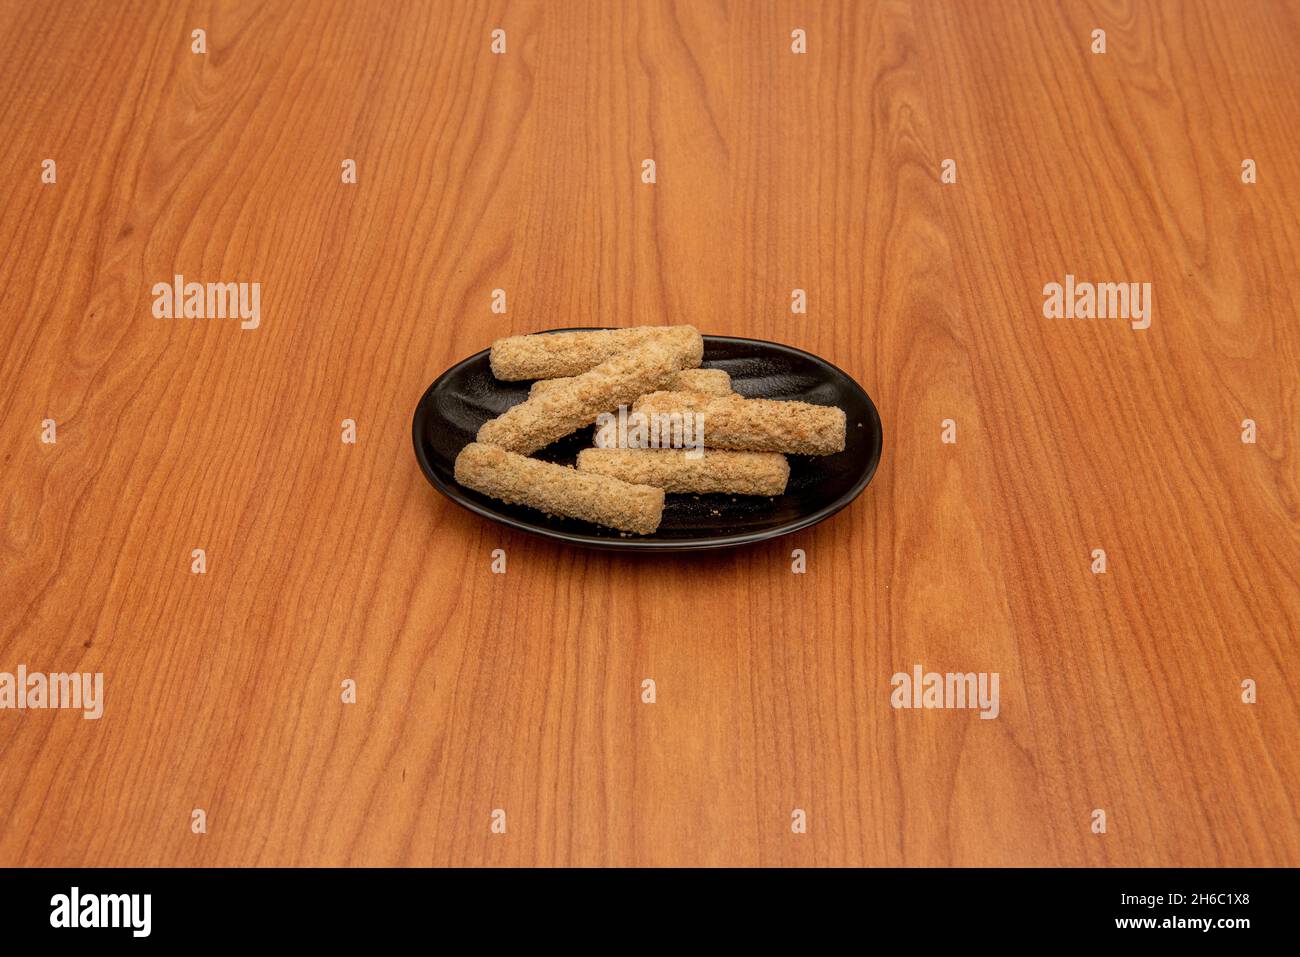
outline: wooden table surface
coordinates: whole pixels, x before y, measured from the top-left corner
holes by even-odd
[[[1300,865],[1298,388],[1300,357],[1300,7],[1292,2],[510,2],[4,2],[0,3],[0,453],[0,671],[103,672],[103,718],[36,708],[0,710],[0,865]],[[788,343],[826,357],[859,380],[880,406],[886,450],[874,482],[850,508],[816,528],[758,546],[698,556],[631,556],[576,550],[490,525],[437,495],[411,455],[410,415],[439,372],[500,336],[560,326],[666,322]],[[1000,674],[1000,714],[891,708],[892,675],[925,670]],[[1077,281],[1151,283],[1151,322],[1044,317],[1044,285]],[[155,282],[260,282],[260,321],[154,317]]]

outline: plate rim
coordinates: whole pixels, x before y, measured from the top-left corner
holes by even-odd
[[[443,380],[490,353],[490,346],[453,364],[434,380],[421,394],[412,417],[412,439],[416,458],[422,472],[431,485],[454,503],[483,518],[529,534],[584,547],[610,550],[664,552],[713,550],[753,544],[789,535],[825,521],[852,503],[872,481],[883,455],[883,428],[876,404],[865,388],[854,378],[829,360],[787,344],[747,337],[702,334],[704,340],[720,340],[757,345],[803,356],[830,367],[856,386],[866,400],[875,437],[867,467],[852,487],[834,501],[795,521],[775,528],[701,540],[656,540],[652,538],[605,538],[548,528],[492,511],[469,498],[459,486],[450,486],[437,475],[424,452],[421,440],[422,426],[428,417],[429,399]],[[566,327],[544,330],[534,334],[548,334],[577,331],[602,331],[622,327]]]

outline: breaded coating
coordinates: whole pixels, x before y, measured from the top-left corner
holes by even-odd
[[[587,472],[519,455],[491,445],[470,443],[457,456],[454,471],[456,480],[462,485],[507,503],[525,505],[550,514],[579,519],[619,530],[641,534],[653,534],[661,521],[665,494],[663,489],[646,485],[628,483],[606,475]]]
[[[637,397],[661,388],[682,369],[685,358],[679,343],[658,336],[629,351],[615,356],[564,384],[537,397],[529,399],[482,425],[476,440],[525,454],[530,453],[595,421],[598,415],[634,401]]]
[[[717,450],[705,450],[700,458],[690,459],[686,450],[666,449],[606,449],[594,448],[581,451],[576,462],[579,471],[606,475],[636,484],[655,486],[674,493],[725,493],[770,496],[784,494],[791,469],[784,455],[776,453]]]
[[[711,395],[732,395],[732,387],[729,374],[725,370],[717,369],[690,368],[680,372],[665,386],[665,390],[693,392]],[[556,379],[539,380],[530,387],[529,398],[541,395],[559,385],[571,381],[567,376]]]
[[[504,381],[547,379],[575,376],[588,371],[616,355],[659,339],[681,350],[682,360],[679,369],[698,368],[703,355],[703,340],[697,329],[689,325],[671,326],[643,326],[624,329],[517,336],[496,340],[491,347],[490,362],[494,377]]]
[[[633,411],[641,411],[646,413],[663,412],[691,413],[704,411],[715,397],[709,394],[685,391],[661,390],[638,397],[633,406]]]
[[[846,435],[846,416],[842,409],[793,401],[743,398],[737,395],[720,397],[662,391],[640,397],[634,405],[634,411],[646,413],[703,413],[704,446],[710,448],[816,455],[824,455],[844,451]]]

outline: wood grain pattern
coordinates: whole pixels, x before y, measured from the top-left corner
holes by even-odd
[[[0,1],[0,315],[1,667],[105,673],[105,716],[0,710],[0,865],[979,865],[1300,865],[1298,410],[1300,7],[1285,2],[533,2],[33,3]],[[564,325],[665,321],[793,344],[828,358],[861,381],[881,408],[887,447],[874,484],[846,513],[793,538],[713,556],[623,556],[571,550],[491,526],[438,498],[410,454],[409,414],[436,374],[498,336]],[[920,662],[928,669],[1000,672],[1001,716],[890,709],[890,675]],[[1042,318],[1042,288],[1064,278],[1153,283],[1153,326]],[[152,318],[150,286],[179,273],[199,281],[260,281],[263,324]],[[808,315],[790,315],[791,289],[808,291]],[[492,549],[508,551],[508,574],[490,574]],[[207,810],[208,834],[190,833],[191,809]],[[508,833],[490,833],[491,809],[507,809]],[[790,53],[791,29],[807,30],[808,53]],[[794,547],[807,550],[808,574],[790,574]],[[358,444],[340,443],[342,419],[357,420]],[[640,183],[641,159],[656,159],[658,183]],[[1090,832],[1092,809],[1108,811],[1108,834]],[[1106,549],[1108,573],[1091,574],[1091,549]],[[208,53],[190,52],[193,28],[208,30]],[[343,159],[357,160],[358,183],[339,183]],[[195,547],[207,549],[207,574],[189,573]],[[957,159],[958,183],[940,183],[943,159]],[[1108,31],[1105,55],[1088,51],[1095,27]],[[57,160],[57,184],[41,184],[42,159]],[[488,309],[496,287],[508,291],[507,315]],[[807,811],[808,833],[791,833],[791,809]],[[1258,162],[1259,182],[1241,183],[1242,159]],[[488,50],[495,27],[507,29],[507,53]],[[1258,704],[1240,701],[1245,677],[1258,681]],[[57,444],[39,441],[43,419],[57,420]],[[340,681],[351,677],[359,702],[340,704]],[[1258,422],[1258,444],[1240,441],[1244,418]],[[657,681],[657,703],[640,703],[645,677]]]

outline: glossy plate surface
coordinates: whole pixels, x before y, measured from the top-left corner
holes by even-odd
[[[453,477],[455,459],[462,447],[473,440],[480,425],[526,398],[530,382],[499,382],[491,373],[487,349],[452,366],[427,389],[416,409],[413,422],[414,451],[424,474],[438,491],[480,516],[517,529],[582,546],[624,550],[680,551],[729,547],[770,539],[816,524],[847,506],[869,483],[881,458],[882,434],[879,416],[871,398],[851,377],[825,360],[791,347],[761,340],[705,335],[703,368],[721,368],[730,374],[735,391],[748,398],[795,400],[844,408],[847,418],[846,449],[832,456],[788,456],[792,470],[785,495],[774,497],[668,494],[661,526],[652,536],[630,536],[581,521],[548,516],[527,507],[502,503],[459,485]],[[571,466],[580,450],[592,446],[594,426],[585,428],[535,453],[536,457]]]

